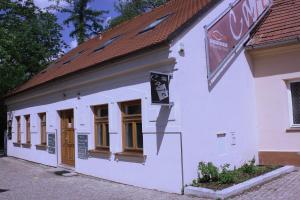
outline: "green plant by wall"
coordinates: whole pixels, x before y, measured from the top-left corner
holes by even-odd
[[[219,175],[218,168],[215,166],[210,162],[206,163],[204,162],[200,162],[198,166],[198,178],[199,182],[204,182],[217,181],[219,179]]]
[[[250,174],[254,174],[256,172],[255,159],[254,157],[253,159],[249,161],[243,165],[242,166],[240,169],[245,173]]]
[[[243,182],[251,178],[255,177],[273,170],[278,168],[280,166],[255,166],[255,158],[252,159],[244,164],[239,168],[234,167],[233,171],[230,169],[230,165],[226,164],[220,167],[220,169],[210,162],[206,163],[201,161],[198,166],[198,178],[192,181],[192,185],[196,187],[205,187],[213,189],[225,188],[228,186]]]
[[[220,174],[219,175],[219,179],[218,181],[222,184],[230,184],[235,183],[237,178],[236,179],[237,174],[236,173],[236,169],[232,171],[230,170],[229,169],[230,165],[228,164],[226,164],[221,167],[222,169]]]

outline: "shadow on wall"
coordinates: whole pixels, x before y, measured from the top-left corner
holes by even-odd
[[[156,131],[157,149],[157,155],[158,155],[160,150],[165,133],[166,128],[168,123],[169,118],[172,107],[166,106],[161,106],[156,122]]]

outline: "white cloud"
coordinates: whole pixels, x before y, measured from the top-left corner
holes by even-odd
[[[55,1],[45,0],[34,0],[35,5],[43,10],[48,7],[52,5],[56,5],[56,2]],[[66,7],[67,5],[67,3],[63,1],[58,4],[63,7]]]
[[[53,2],[51,2],[47,0],[34,0],[35,5],[42,9],[43,9],[51,5],[56,4]]]
[[[70,44],[70,48],[72,49],[76,47],[77,47],[78,43],[76,39],[74,40],[72,40]]]

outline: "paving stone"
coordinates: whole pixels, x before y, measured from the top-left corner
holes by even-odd
[[[296,171],[291,173],[283,176],[279,178],[273,180],[256,188],[250,190],[244,193],[233,198],[230,199],[233,200],[266,200],[296,200],[300,199],[300,171],[298,170]]]
[[[205,200],[199,198],[173,194],[150,190],[140,188],[111,182],[104,180],[81,175],[69,177],[58,176],[54,174],[55,168],[32,163],[18,159],[3,156],[0,160],[0,191],[0,200],[53,200],[79,200],[83,199],[90,200],[173,200]],[[265,184],[248,191],[231,199],[232,200],[296,200],[300,199],[300,173],[298,169],[297,171],[273,180]]]

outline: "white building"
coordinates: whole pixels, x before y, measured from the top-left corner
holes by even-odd
[[[180,193],[186,184],[190,184],[197,175],[197,166],[200,161],[211,161],[217,165],[229,163],[233,166],[238,166],[258,155],[266,150],[277,151],[277,143],[268,146],[265,137],[273,137],[264,133],[262,107],[266,106],[261,96],[264,80],[254,75],[253,66],[258,67],[263,61],[254,57],[260,50],[247,50],[242,46],[249,41],[249,32],[268,10],[271,0],[226,0],[222,1],[198,0],[172,0],[167,4],[116,27],[80,45],[10,94],[6,100],[9,109],[8,117],[12,122],[12,139],[8,141],[8,155],[23,159],[56,167],[60,166],[73,168],[76,172],[122,183],[158,190]],[[244,22],[250,24],[235,42],[234,52],[223,64],[219,63],[216,71],[208,63],[209,45],[228,45],[220,40],[213,43],[209,32],[220,24],[227,27],[231,24],[221,24],[233,12],[236,18],[244,15]],[[154,105],[151,101],[150,75],[153,71],[172,75],[169,86],[170,106]],[[299,151],[299,136],[294,136],[295,141],[293,152]],[[252,10],[242,12],[245,8],[256,9],[256,15],[249,15]],[[300,77],[299,63],[297,70],[291,77]],[[240,24],[235,23],[235,28],[239,28]],[[210,43],[206,44],[207,35]],[[244,3],[247,7],[240,7]]]

